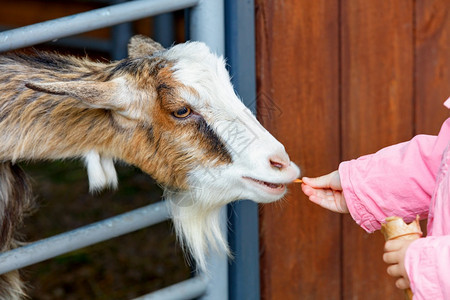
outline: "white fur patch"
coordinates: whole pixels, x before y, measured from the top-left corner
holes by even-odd
[[[84,159],[88,174],[89,182],[89,188],[91,192],[96,192],[101,190],[107,187],[117,188],[118,182],[117,175],[112,158],[100,156],[100,155],[97,151],[91,150],[85,155]]]
[[[196,267],[204,272],[208,273],[207,262],[207,256],[211,250],[219,254],[231,256],[225,236],[226,228],[222,228],[221,223],[221,209],[224,203],[211,201],[201,201],[206,198],[199,198],[198,192],[202,195],[202,191],[197,191],[192,194],[192,191],[180,192],[172,192],[165,190],[165,197],[177,235],[181,246],[189,252],[195,260]]]

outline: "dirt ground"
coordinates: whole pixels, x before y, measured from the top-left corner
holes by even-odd
[[[48,300],[59,299],[73,300],[77,299],[131,299],[190,277],[190,270],[186,264],[182,251],[176,242],[171,223],[166,222],[102,243],[72,252],[23,269],[22,277],[28,282],[30,299]],[[36,213],[25,220],[25,226],[22,230],[28,242],[47,237],[122,213],[160,200],[162,192],[152,179],[133,167],[125,166],[118,166],[119,186],[118,191],[108,191],[95,196],[88,193],[88,183],[86,171],[79,161],[23,165],[34,181],[34,190],[39,207]]]

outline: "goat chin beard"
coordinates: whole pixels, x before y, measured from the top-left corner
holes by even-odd
[[[181,245],[185,252],[190,254],[194,260],[196,268],[208,274],[206,257],[211,250],[219,254],[231,256],[227,241],[224,236],[225,229],[221,224],[221,208],[229,202],[216,201],[217,199],[194,198],[194,195],[188,191],[172,191],[166,190],[164,196],[168,206],[177,236]]]

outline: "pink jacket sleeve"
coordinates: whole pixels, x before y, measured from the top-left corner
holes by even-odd
[[[433,236],[415,240],[408,248],[405,259],[405,267],[411,283],[411,288],[414,294],[414,300],[441,299],[450,299],[450,285],[449,281],[450,273],[450,236]]]
[[[355,160],[343,162],[338,166],[345,199],[350,212],[353,218],[361,227],[370,233],[381,228],[380,224],[387,216],[401,216],[408,222],[413,220],[418,213],[424,219],[427,215],[443,151],[447,145],[450,128],[450,119],[444,123],[438,136],[419,135],[407,142],[391,146],[383,149],[374,154],[363,156]]]

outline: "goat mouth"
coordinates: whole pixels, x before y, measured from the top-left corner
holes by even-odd
[[[272,194],[282,194],[286,189],[286,185],[282,183],[276,183],[268,182],[261,180],[256,179],[251,177],[242,177],[245,179],[255,184],[261,188],[261,187],[268,192]]]

